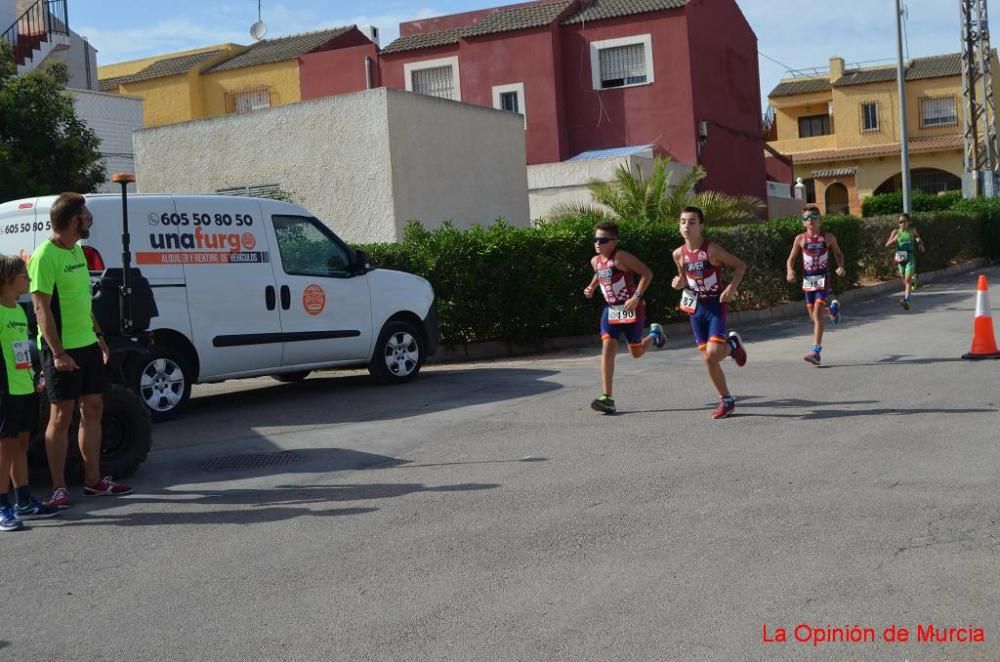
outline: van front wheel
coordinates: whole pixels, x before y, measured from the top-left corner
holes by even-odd
[[[380,382],[388,384],[406,382],[416,376],[424,363],[426,350],[420,333],[412,324],[401,321],[387,323],[380,334],[369,368],[370,373]]]
[[[149,411],[154,422],[168,419],[175,415],[178,410],[189,399],[192,385],[192,373],[183,357],[168,346],[153,346],[146,355],[140,357],[136,363],[129,386],[137,393]]]

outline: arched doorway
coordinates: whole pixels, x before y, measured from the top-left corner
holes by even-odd
[[[849,194],[847,188],[839,182],[835,182],[827,187],[825,193],[826,215],[844,215],[849,214],[850,210]]]
[[[911,171],[911,189],[933,194],[937,194],[942,192],[962,189],[962,181],[958,176],[937,168],[916,168]],[[896,192],[902,190],[902,174],[896,174],[883,182],[880,186],[875,189],[874,193],[879,194]]]

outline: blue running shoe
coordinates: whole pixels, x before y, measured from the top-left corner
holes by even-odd
[[[52,518],[59,515],[60,511],[57,507],[41,503],[36,498],[32,498],[26,506],[17,505],[14,509],[16,517],[23,521]]]
[[[19,530],[23,527],[23,523],[16,517],[13,506],[5,506],[0,509],[0,531],[6,532]]]
[[[840,314],[840,305],[838,300],[834,299],[830,304],[829,309],[829,313],[834,325],[839,325],[841,317]]]
[[[653,344],[656,349],[661,349],[665,346],[666,340],[665,334],[661,325],[657,323],[652,323],[650,326],[649,336],[653,337]]]

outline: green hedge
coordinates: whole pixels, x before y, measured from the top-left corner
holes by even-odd
[[[946,211],[952,209],[955,204],[962,199],[962,191],[950,191],[937,195],[918,190],[913,190],[911,196],[911,209],[915,212]],[[902,213],[904,208],[902,192],[873,195],[864,199],[862,203],[862,213],[865,218]]]
[[[416,273],[432,283],[437,293],[443,342],[448,346],[476,340],[502,340],[532,344],[549,337],[595,333],[602,301],[599,296],[589,301],[581,293],[593,275],[589,261],[594,252],[591,238],[595,219],[585,218],[525,228],[498,222],[492,226],[458,230],[449,224],[430,232],[415,222],[409,225],[402,243],[361,245],[376,266]],[[734,309],[762,308],[803,298],[798,285],[785,281],[785,264],[794,236],[802,231],[801,222],[795,217],[747,225],[705,228],[708,236],[749,264]],[[964,213],[950,212],[916,214],[913,221],[930,248],[917,259],[922,271],[988,254],[996,255],[1000,224],[1000,205],[991,205]],[[648,321],[663,321],[685,316],[676,310],[680,294],[669,286],[676,272],[671,252],[683,242],[676,226],[622,221],[620,246],[642,259],[654,271],[654,281],[646,297]],[[833,278],[834,291],[846,290],[862,278],[894,278],[893,249],[883,246],[896,221],[892,216],[865,220],[844,216],[825,218],[825,228],[836,235],[847,258],[847,278]]]

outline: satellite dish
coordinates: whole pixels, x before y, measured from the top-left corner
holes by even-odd
[[[252,38],[259,41],[266,35],[267,29],[266,24],[262,21],[257,21],[251,26],[250,30],[250,34]]]

